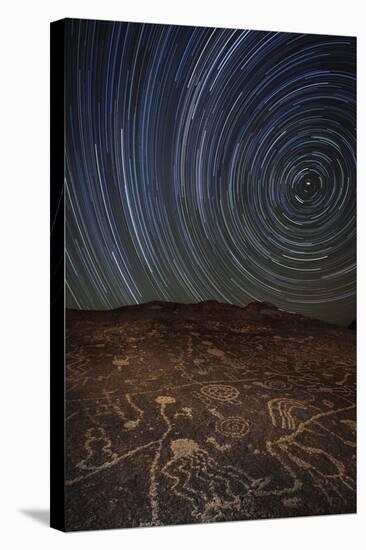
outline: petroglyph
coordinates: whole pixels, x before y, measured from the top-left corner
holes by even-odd
[[[295,409],[302,409],[306,410],[307,408],[306,404],[302,402],[292,399],[276,398],[268,401],[267,405],[272,422],[273,426],[280,425],[282,429],[296,429],[296,422],[292,411]]]
[[[200,388],[200,391],[205,397],[222,402],[234,403],[235,401],[237,404],[237,400],[239,396],[239,390],[234,387],[222,384],[210,384],[204,385]]]
[[[223,435],[229,437],[236,438],[240,438],[246,435],[249,431],[249,422],[243,418],[237,417],[228,417],[216,423],[216,430]]]

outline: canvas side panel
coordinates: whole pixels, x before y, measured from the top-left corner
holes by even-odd
[[[65,20],[51,23],[50,47],[51,105],[50,119],[51,125],[50,144],[51,148],[50,155],[51,162],[50,169],[50,207],[51,241],[50,245],[51,271],[50,321],[51,327],[51,368],[50,379],[51,385],[50,434],[51,440],[50,469],[50,526],[65,531],[64,487],[65,447],[64,407],[65,402],[64,379],[64,350],[65,336],[64,313],[64,38]]]

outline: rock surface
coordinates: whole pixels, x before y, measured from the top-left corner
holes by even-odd
[[[282,311],[271,305],[255,303],[244,308],[211,302],[187,305],[157,302],[105,312],[67,311],[66,366],[66,530],[131,527],[351,512],[356,510],[355,481],[356,455],[355,333],[350,330]]]

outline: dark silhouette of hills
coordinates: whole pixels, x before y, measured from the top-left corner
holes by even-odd
[[[111,310],[67,310],[68,320],[78,316],[86,317],[95,316],[99,318],[111,319],[115,318],[128,319],[169,318],[173,319],[216,318],[237,323],[241,320],[254,323],[266,323],[277,322],[278,326],[288,323],[288,330],[294,330],[302,325],[315,330],[320,328],[324,330],[331,327],[335,330],[344,328],[316,319],[306,317],[300,314],[283,310],[268,302],[252,302],[245,306],[224,303],[212,300],[193,303],[183,303],[160,301],[153,301],[140,304],[124,306]]]

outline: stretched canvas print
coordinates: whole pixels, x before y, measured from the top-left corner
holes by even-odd
[[[350,513],[356,512],[356,220],[356,39],[352,37],[136,23],[66,19],[51,24],[51,261],[52,265],[51,466],[51,526],[68,531]]]

